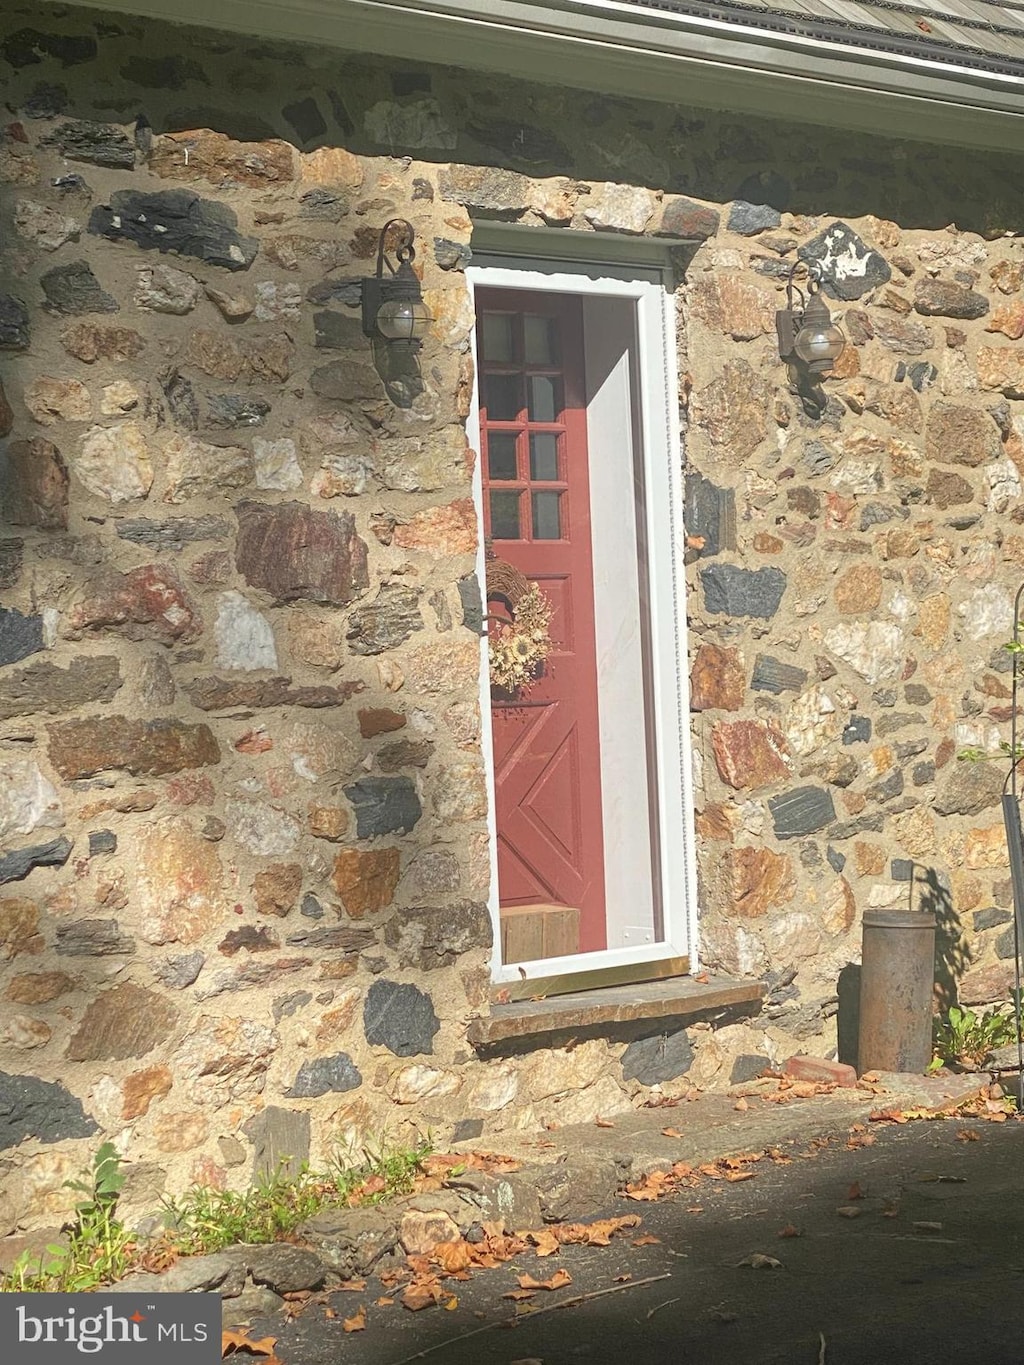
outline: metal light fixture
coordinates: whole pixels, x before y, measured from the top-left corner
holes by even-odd
[[[776,312],[776,320],[780,357],[787,362],[797,364],[816,380],[824,378],[831,370],[847,344],[842,330],[834,323],[821,295],[822,270],[819,263],[798,261],[792,266],[787,283],[787,308]],[[803,266],[807,272],[807,297],[795,283],[795,274]],[[799,306],[794,306],[794,294],[799,295]]]
[[[362,279],[362,326],[364,334],[372,338],[382,340],[389,346],[416,350],[426,334],[433,319],[422,298],[420,284],[412,265],[415,258],[413,227],[405,220],[394,219],[385,224],[380,233],[375,275]],[[387,253],[388,238],[394,229],[400,234],[400,243],[393,251],[397,264],[393,264]]]

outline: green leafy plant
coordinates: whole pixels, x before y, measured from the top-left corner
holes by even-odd
[[[998,1006],[980,1013],[964,1007],[951,1006],[945,1015],[936,1020],[934,1045],[936,1062],[940,1065],[951,1064],[970,1070],[979,1069],[994,1049],[1017,1040],[1016,1022],[1012,1006]]]
[[[179,1198],[165,1201],[166,1229],[156,1246],[164,1263],[176,1256],[207,1253],[240,1243],[269,1243],[289,1236],[302,1222],[324,1208],[378,1203],[411,1191],[433,1146],[429,1137],[406,1147],[394,1147],[381,1138],[377,1146],[340,1151],[322,1172],[311,1171],[305,1164],[294,1175],[282,1169],[243,1193],[194,1186]],[[0,1292],[72,1292],[93,1290],[114,1282],[138,1266],[148,1267],[147,1255],[154,1250],[117,1219],[117,1202],[126,1179],[115,1147],[108,1141],[98,1149],[85,1176],[64,1183],[83,1196],[75,1208],[75,1222],[66,1230],[67,1243],[46,1246],[45,1252],[25,1252],[6,1275],[0,1274]]]
[[[136,1259],[137,1239],[116,1217],[118,1197],[125,1181],[120,1157],[113,1144],[106,1141],[96,1152],[89,1171],[82,1179],[65,1181],[63,1186],[84,1196],[75,1206],[76,1222],[67,1228],[67,1243],[47,1245],[45,1253],[24,1253],[0,1285],[5,1290],[28,1291],[77,1292],[91,1290],[117,1279],[130,1269]]]

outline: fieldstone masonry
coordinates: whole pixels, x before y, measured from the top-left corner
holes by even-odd
[[[59,1220],[77,1197],[62,1186],[105,1135],[159,1187],[243,1184],[278,1158],[325,1159],[338,1141],[430,1124],[441,1137],[613,1114],[651,1097],[738,1080],[797,1051],[834,1049],[838,974],[858,956],[862,909],[906,903],[912,862],[945,912],[944,954],[968,1003],[1003,999],[1012,979],[997,765],[959,763],[964,747],[997,755],[1009,723],[1008,638],[1013,591],[1024,572],[1024,263],[1015,159],[862,139],[475,75],[323,53],[109,15],[14,4],[0,22],[2,227],[0,445],[0,1144],[22,1172],[1,1233]],[[763,976],[770,994],[757,1020],[663,1027],[501,1058],[474,1055],[465,1027],[489,1007],[488,857],[478,694],[480,604],[467,420],[473,383],[466,279],[476,222],[490,217],[574,233],[648,235],[675,261],[703,960],[713,970]],[[415,381],[383,381],[358,324],[359,277],[371,272],[379,227],[394,215],[412,220],[432,327]],[[786,276],[795,260],[823,260],[849,344],[819,408],[790,391],[773,336]]]

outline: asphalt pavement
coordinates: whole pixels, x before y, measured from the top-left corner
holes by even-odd
[[[473,1270],[465,1281],[445,1281],[455,1303],[412,1312],[400,1306],[397,1289],[369,1278],[364,1291],[338,1293],[286,1323],[272,1317],[253,1324],[252,1335],[273,1334],[282,1365],[536,1365],[835,1365],[1024,1365],[1024,1122],[947,1118],[837,1130],[830,1139],[782,1141],[776,1155],[737,1169],[752,1176],[738,1180],[703,1177],[656,1204],[619,1199],[587,1217],[638,1215],[643,1221],[602,1246],[568,1246],[542,1259],[531,1250],[491,1270]],[[570,1282],[524,1301],[506,1298],[524,1274],[546,1281],[563,1269]],[[365,1309],[365,1330],[344,1331],[360,1308]]]

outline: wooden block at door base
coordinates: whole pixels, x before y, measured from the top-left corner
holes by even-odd
[[[502,945],[502,959],[505,964],[571,955],[579,953],[579,908],[556,905],[531,904],[526,905],[502,907],[500,913]]]

